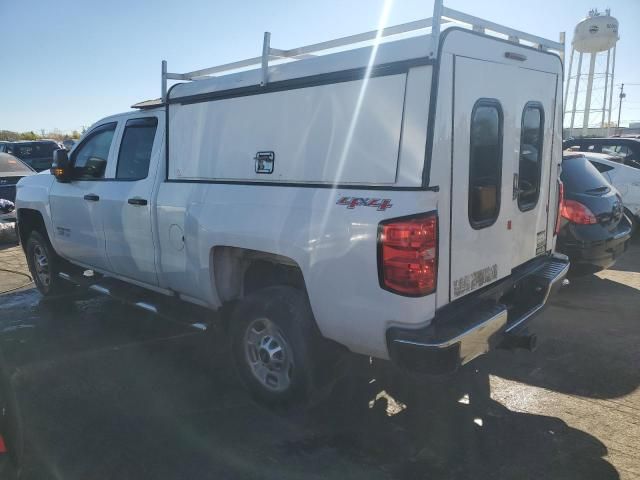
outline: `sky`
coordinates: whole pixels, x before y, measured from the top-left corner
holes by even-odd
[[[231,1],[195,0],[108,0],[0,0],[0,129],[23,131],[79,130],[107,115],[125,111],[135,102],[160,96],[160,60],[168,60],[169,71],[184,72],[260,55],[263,33],[270,30],[272,47],[285,49],[375,29],[385,0],[288,0],[255,0]],[[640,43],[640,0],[608,0],[602,5],[596,0],[445,0],[446,6],[520,30],[556,40],[560,31],[566,31],[570,43],[574,26],[591,8],[610,9],[621,25],[614,84],[625,83],[626,98],[622,110],[622,124],[640,120],[640,64],[637,54]],[[391,25],[432,16],[433,0],[394,0],[387,22]]]

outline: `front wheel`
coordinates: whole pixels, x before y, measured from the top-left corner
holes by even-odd
[[[239,303],[231,318],[231,333],[232,351],[239,375],[252,394],[260,400],[269,404],[308,403],[314,388],[318,345],[320,340],[306,295],[300,290],[286,286],[275,286],[262,289],[249,295]]]
[[[47,238],[38,231],[33,231],[28,238],[26,245],[26,254],[28,266],[37,288],[45,296],[52,296],[61,293],[63,289],[63,280],[58,276],[59,270],[59,266],[62,260],[55,252]]]

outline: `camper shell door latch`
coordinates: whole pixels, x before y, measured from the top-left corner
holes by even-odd
[[[275,160],[275,153],[272,151],[261,151],[256,153],[256,156],[254,157],[255,163],[255,172],[259,174],[269,174],[273,173],[274,166]]]

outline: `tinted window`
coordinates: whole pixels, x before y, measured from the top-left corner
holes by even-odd
[[[118,179],[124,179],[133,180],[146,178],[148,174],[150,159],[157,126],[157,118],[153,117],[151,118],[136,119],[127,121],[119,152],[116,177]]]
[[[79,179],[92,179],[103,178],[107,163],[110,148],[115,130],[116,124],[112,123],[98,128],[73,152],[73,157],[71,160],[74,166],[74,178]]]
[[[27,173],[33,171],[25,165],[19,160],[8,155],[4,155],[0,155],[0,174],[9,172],[12,173]]]
[[[608,182],[588,160],[584,157],[577,157],[563,160],[561,178],[565,186],[566,192],[581,193],[590,190],[597,189],[608,186]]]
[[[606,172],[613,169],[613,167],[598,162],[592,161],[591,160],[592,165],[601,173]]]
[[[9,152],[21,159],[46,158],[52,158],[54,150],[59,149],[58,145],[53,143],[44,142],[42,143],[20,143],[12,144],[8,149]]]
[[[541,105],[531,103],[526,105],[522,115],[518,186],[519,191],[518,200],[518,205],[521,210],[528,210],[534,207],[538,200],[540,187],[541,167],[543,140],[544,113]]]
[[[502,111],[499,103],[495,100],[484,99],[478,101],[474,107],[471,117],[470,134],[469,201],[469,218],[473,228],[481,228],[492,224],[497,218],[500,205],[500,191],[502,163]]]

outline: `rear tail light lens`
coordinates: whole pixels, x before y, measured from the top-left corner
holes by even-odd
[[[594,214],[584,205],[579,202],[572,200],[565,200],[562,206],[561,213],[562,217],[573,223],[580,224],[596,224],[597,220]]]
[[[554,235],[559,235],[561,220],[561,214],[563,206],[564,200],[564,185],[562,181],[558,179],[558,202],[556,214],[556,222]]]
[[[381,223],[379,227],[378,246],[378,259],[379,275],[381,287],[394,293],[407,296],[423,296],[434,292],[436,288],[437,270],[437,250],[438,228],[437,216],[435,212],[422,215],[389,220]]]

